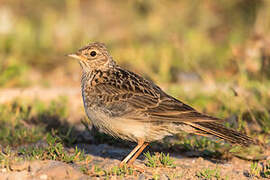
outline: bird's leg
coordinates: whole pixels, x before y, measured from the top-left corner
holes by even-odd
[[[125,159],[121,161],[120,166],[121,167],[129,161],[129,160],[141,147],[142,146],[144,145],[144,141],[138,141],[138,143],[136,147],[124,158]]]
[[[148,143],[144,143],[132,158],[129,160],[128,165],[132,165],[133,163],[142,152],[146,147],[147,147]]]

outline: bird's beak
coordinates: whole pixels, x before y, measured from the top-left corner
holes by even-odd
[[[67,54],[67,56],[77,59],[81,60],[79,59],[81,59],[79,55],[77,54]]]

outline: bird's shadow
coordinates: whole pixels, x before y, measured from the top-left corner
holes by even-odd
[[[198,149],[194,146],[188,145],[184,143],[175,143],[171,144],[167,141],[175,140],[177,141],[178,136],[171,136],[173,137],[168,137],[163,141],[150,143],[145,149],[142,154],[137,158],[143,160],[145,159],[144,152],[148,151],[152,154],[164,152],[162,153],[167,154],[175,158],[190,158],[201,157],[214,163],[224,163],[231,159],[233,156],[227,153],[223,153],[217,150],[210,150],[206,148],[204,149],[202,148]],[[100,132],[95,128],[87,128],[85,130],[90,137],[91,141],[87,141],[77,142],[77,146],[85,150],[85,152],[94,156],[98,156],[104,158],[116,159],[121,161],[136,145],[136,143],[122,140],[120,139],[116,139],[110,136]]]

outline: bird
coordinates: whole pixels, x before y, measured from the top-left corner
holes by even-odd
[[[232,144],[236,144],[244,146],[257,143],[252,138],[233,129],[225,127],[223,124],[224,120],[199,112],[190,106],[164,92],[159,86],[137,74],[119,66],[110,54],[104,43],[92,42],[81,48],[74,53],[67,55],[78,60],[82,70],[81,83],[81,88],[82,96],[85,112],[95,128],[104,133],[120,139],[131,141],[137,143],[136,147],[121,161],[120,166],[123,166],[124,164],[131,165],[148,145],[151,142],[160,140],[167,136],[173,135],[183,131],[191,134],[207,136],[211,135],[227,141]]]

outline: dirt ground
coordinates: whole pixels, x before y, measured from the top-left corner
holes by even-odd
[[[252,162],[239,159],[239,158],[234,157],[228,161],[216,161],[202,157],[198,152],[189,152],[181,153],[174,152],[169,154],[173,159],[176,166],[171,168],[165,168],[161,167],[155,168],[146,167],[144,157],[142,154],[135,162],[135,166],[136,166],[145,171],[143,172],[137,171],[132,175],[128,175],[124,177],[118,176],[110,176],[109,179],[163,179],[207,179],[207,177],[199,176],[198,173],[205,169],[216,169],[219,173],[219,177],[209,178],[212,179],[235,179],[239,180],[244,179],[254,179],[249,174],[250,167]],[[77,164],[68,164],[56,161],[49,160],[41,161],[35,160],[37,161],[32,161],[14,164],[11,165],[9,170],[5,169],[0,169],[0,180],[9,179],[19,180],[34,179],[42,179],[44,180],[51,179],[103,179],[107,177],[98,177],[95,173],[87,175],[84,175]],[[4,103],[12,100],[18,97],[23,97],[31,99],[36,98],[48,101],[59,96],[68,96],[69,98],[70,115],[69,119],[72,123],[77,124],[76,127],[81,129],[84,127],[78,123],[80,119],[84,114],[79,87],[75,88],[68,88],[44,89],[39,88],[23,89],[5,89],[1,90],[0,103]],[[84,149],[85,153],[91,156],[91,159],[88,163],[88,167],[102,167],[102,169],[109,169],[119,164],[122,158],[126,156],[130,151],[132,147],[120,147],[117,145],[111,145],[104,143],[101,144],[91,143],[92,139],[90,138],[90,144],[76,144],[79,148]],[[149,151],[155,151],[155,148],[148,148]]]
[[[228,162],[224,163],[218,163],[199,157],[194,158],[186,156],[182,154],[171,154],[177,167],[173,168],[154,168],[146,167],[142,159],[136,160],[135,165],[144,169],[144,172],[137,172],[133,175],[128,175],[123,179],[152,179],[157,173],[160,179],[204,179],[196,177],[197,172],[207,168],[212,169],[220,169],[220,177],[224,177],[224,179],[253,179],[248,176],[248,171],[250,167],[250,162],[249,162],[235,158]],[[77,166],[67,164],[55,161],[44,161],[34,161],[11,165],[12,171],[8,172],[5,168],[0,170],[0,179],[19,179],[23,180],[30,179],[104,179],[93,175],[87,176],[82,173]],[[130,149],[119,148],[105,144],[100,144],[98,145],[91,145],[83,146],[87,153],[91,154],[93,158],[89,163],[89,166],[94,165],[101,167],[104,169],[109,169],[120,164],[120,158],[127,154]],[[110,179],[122,179],[124,178],[113,176]]]

